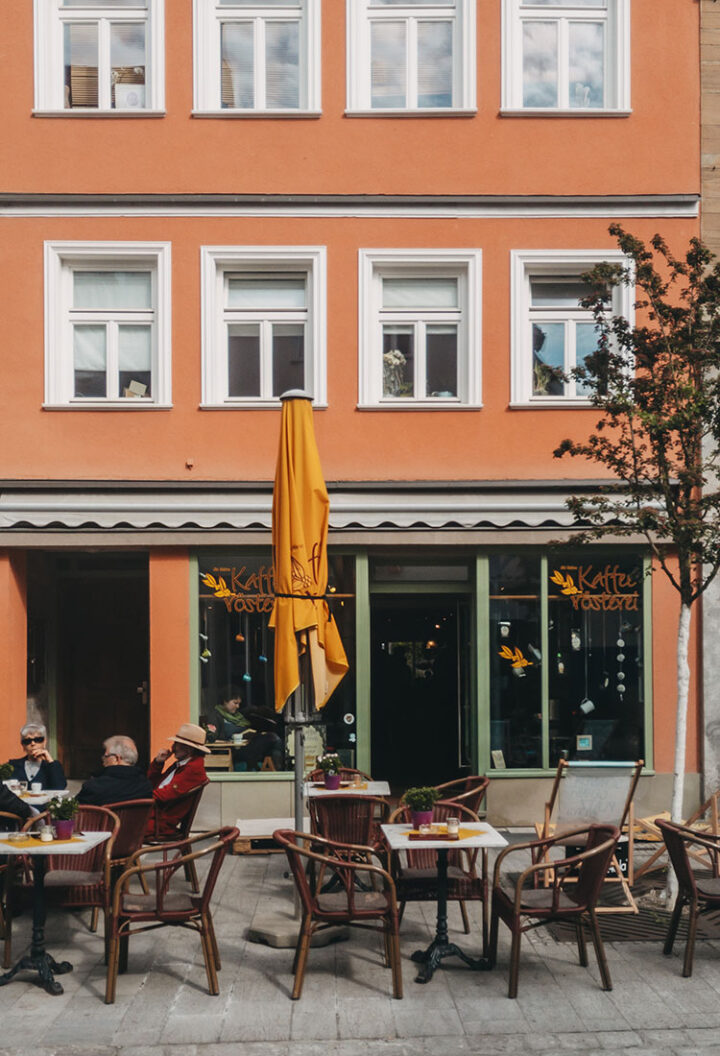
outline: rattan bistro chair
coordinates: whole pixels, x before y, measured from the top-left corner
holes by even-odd
[[[7,862],[0,857],[0,937],[3,941],[4,949],[3,964],[5,968],[10,968],[10,952],[9,929],[11,929],[10,915],[7,911],[6,900],[6,884],[8,876],[12,876],[12,870],[8,871]],[[23,823],[23,819],[18,815],[0,810],[0,829],[7,831],[18,831]]]
[[[359,770],[348,767],[340,767],[338,771],[341,781],[351,781],[357,774],[364,781],[373,781],[371,776]],[[306,780],[319,782],[324,780],[325,772],[319,768],[311,770],[307,775]]]
[[[489,777],[477,775],[469,775],[438,785],[434,786],[442,801],[452,800],[463,805],[478,815],[484,810],[486,796],[490,781]]]
[[[170,802],[167,806],[176,811],[179,802],[184,802],[186,808],[182,817],[176,824],[174,830],[170,833],[163,833],[164,804],[158,801],[154,802],[154,811],[151,815],[151,823],[145,836],[145,844],[154,846],[174,843],[184,840],[189,845],[188,837],[205,787],[210,782],[206,780]],[[192,890],[197,893],[199,889],[199,883],[195,866],[194,859],[190,858],[185,867],[185,876],[192,886]]]
[[[348,925],[379,930],[383,937],[385,964],[392,968],[393,996],[398,999],[403,997],[399,939],[399,917],[394,883],[389,873],[375,865],[360,859],[371,853],[367,847],[335,842],[315,835],[277,829],[273,834],[276,842],[285,851],[301,902],[302,920],[293,967],[295,978],[291,999],[300,999],[308,953],[313,933],[334,925]]]
[[[567,921],[575,925],[580,964],[584,967],[588,965],[586,944],[583,926],[585,919],[589,924],[604,990],[612,990],[612,984],[596,915],[596,903],[620,834],[614,825],[593,825],[570,833],[575,843],[584,848],[580,853],[555,861],[542,860],[554,847],[562,845],[560,836],[510,846],[502,850],[496,860],[493,879],[491,928],[489,958],[492,967],[497,961],[498,927],[500,919],[511,929],[512,937],[508,997],[517,997],[521,936],[527,930],[555,921]],[[501,886],[501,871],[509,855],[529,851],[533,861],[519,876],[510,894]],[[542,872],[552,872],[551,887],[535,886],[535,878]]]
[[[387,820],[389,809],[387,802],[381,797],[343,793],[338,795],[326,795],[309,798],[308,803],[312,832],[332,841],[366,846],[376,850],[384,849],[384,843],[379,826]]]
[[[692,973],[694,948],[696,938],[697,922],[701,914],[720,910],[720,836],[701,834],[689,827],[658,818],[656,823],[660,831],[678,881],[678,891],[663,951],[668,956],[672,952],[683,909],[687,904],[689,911],[688,930],[682,976],[689,977]],[[712,877],[696,875],[690,862],[691,848],[695,851],[703,850],[709,858],[712,870]]]
[[[210,908],[210,902],[222,863],[239,834],[237,828],[229,826],[158,847],[143,847],[131,856],[128,867],[119,878],[115,886],[110,916],[108,964],[105,1003],[114,1003],[117,975],[127,969],[128,941],[132,934],[165,926],[180,927],[196,931],[200,936],[209,992],[213,997],[219,993],[217,974],[221,964]],[[211,857],[201,892],[191,894],[170,884],[179,870],[203,857]],[[129,890],[133,879],[142,875],[152,880],[149,895]],[[162,860],[149,862],[147,858],[162,852]]]

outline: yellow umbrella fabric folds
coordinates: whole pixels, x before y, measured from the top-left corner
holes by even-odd
[[[300,683],[299,655],[309,649],[315,707],[322,709],[348,670],[348,663],[336,624],[332,618],[325,598],[328,580],[327,545],[329,502],[314,434],[311,403],[308,397],[283,398],[280,439],[273,495],[272,528],[275,601],[269,623],[275,630],[274,676],[275,680],[275,709],[279,713]]]

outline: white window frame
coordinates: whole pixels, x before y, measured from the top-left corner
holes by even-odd
[[[171,243],[63,242],[46,242],[44,247],[45,271],[45,408],[77,409],[149,410],[171,407]],[[74,396],[73,336],[71,319],[73,272],[76,268],[115,270],[134,267],[151,268],[154,275],[154,311],[152,367],[152,396],[148,398],[105,397],[93,398]]]
[[[601,250],[511,250],[511,406],[519,408],[557,408],[590,407],[590,397],[581,395],[551,396],[532,395],[532,352],[531,279],[542,277],[579,276],[602,261],[630,267],[631,262],[619,249]],[[611,315],[623,315],[634,325],[634,294],[632,286],[619,285],[613,292],[613,302],[609,310]],[[567,309],[567,314],[578,315],[582,310]],[[587,322],[592,321],[591,311],[587,311]]]
[[[305,368],[305,389],[312,396],[315,408],[327,406],[326,358],[327,336],[327,255],[325,246],[206,246],[201,248],[202,346],[202,408],[277,408],[280,404],[279,397],[229,397],[227,376],[228,358],[224,289],[224,277],[227,272],[253,274],[258,272],[303,273],[307,276],[307,318],[304,348]]]
[[[148,0],[147,8],[123,7],[115,10],[93,6],[92,0],[82,7],[63,8],[60,0],[34,0],[35,82],[35,113],[59,116],[99,116],[143,117],[164,112],[164,0]],[[102,20],[136,22],[142,17],[146,22],[146,106],[136,108],[111,108],[109,92],[101,77],[99,81],[99,106],[95,107],[66,109],[64,103],[64,41],[63,26],[65,22],[84,22]]]
[[[347,112],[351,114],[377,116],[445,116],[455,114],[475,113],[477,105],[476,40],[476,27],[475,0],[455,0],[453,43],[453,106],[436,108],[411,106],[399,108],[373,108],[371,101],[371,17],[391,21],[407,19],[420,20],[438,18],[442,13],[446,18],[450,8],[414,7],[412,0],[407,6],[373,7],[372,0],[347,0]],[[411,86],[416,83],[414,51],[411,47],[408,59],[408,78]]]
[[[482,254],[480,249],[360,249],[359,257],[359,408],[415,409],[448,409],[477,408],[482,406]],[[461,315],[458,327],[458,395],[454,397],[387,397],[383,395],[382,348],[382,278],[387,277],[457,277]]]
[[[631,50],[630,45],[630,0],[607,0],[605,51],[605,101],[602,107],[570,107],[568,103],[567,66],[560,60],[558,69],[559,93],[558,105],[551,107],[527,107],[523,105],[523,22],[528,20],[543,21],[559,21],[560,49],[566,44],[567,21],[598,21],[603,9],[584,7],[527,6],[520,0],[503,0],[502,50],[503,62],[502,111],[506,113],[555,115],[585,117],[613,114],[624,115],[630,113]]]
[[[265,21],[284,21],[297,16],[297,8],[277,6],[264,7],[262,0],[258,0],[256,7],[235,8],[231,6],[221,6],[214,0],[193,0],[194,8],[194,113],[220,117],[278,116],[283,117],[319,115],[321,106],[321,21],[320,0],[304,0],[300,20],[300,106],[296,108],[269,108],[257,105],[252,108],[223,108],[221,104],[221,43],[220,24],[224,21],[256,21],[256,34],[262,33]],[[261,87],[261,98],[265,91],[258,64],[255,69],[256,101]]]

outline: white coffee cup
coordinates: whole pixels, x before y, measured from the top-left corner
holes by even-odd
[[[42,786],[41,782],[35,782],[37,781],[31,783],[30,788],[33,793],[38,793],[42,791]]]

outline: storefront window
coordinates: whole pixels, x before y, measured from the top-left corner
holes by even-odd
[[[644,735],[642,562],[635,556],[587,556],[577,553],[548,561],[549,650],[549,740],[550,766],[555,766],[561,757],[580,760],[636,760],[644,755]]]
[[[550,554],[544,563],[541,556],[497,554],[490,557],[490,741],[494,768],[526,768],[555,767],[560,759],[622,761],[643,757],[645,738],[643,666],[643,565],[640,557],[562,551]],[[542,592],[547,591],[547,627],[542,627]],[[543,680],[544,641],[548,660],[548,672]],[[540,581],[546,567],[547,583]],[[543,738],[544,725],[547,729],[547,743]]]
[[[542,768],[542,718],[540,596],[540,557],[501,554],[490,557],[490,633],[491,745],[493,764],[498,768]]]
[[[282,715],[274,712],[274,632],[267,626],[273,605],[273,575],[270,549],[262,553],[250,554],[230,552],[199,555],[200,589],[199,600],[200,722],[209,729],[211,739],[221,734],[230,735],[237,725],[245,743],[232,747],[234,771],[293,769],[292,735],[286,730]],[[325,743],[333,746],[352,764],[355,757],[355,680],[347,675],[319,716],[319,730]],[[329,556],[329,592],[333,597],[330,610],[336,619],[347,655],[354,655],[354,559],[342,556]],[[244,728],[257,732],[244,735]]]

